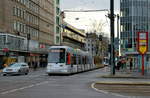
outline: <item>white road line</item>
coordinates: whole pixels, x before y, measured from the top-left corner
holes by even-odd
[[[106,94],[110,94],[115,96],[127,98],[132,98],[128,96],[125,96],[118,94],[105,91],[97,89],[96,87],[95,89],[95,84],[97,83],[92,83],[91,86],[91,88],[98,92],[100,92]]]
[[[47,84],[48,82],[49,81],[46,81],[42,82],[30,85],[19,88],[10,90],[3,92],[0,93],[1,94],[3,95],[15,92],[19,91],[30,88],[37,86],[44,85],[42,84]]]

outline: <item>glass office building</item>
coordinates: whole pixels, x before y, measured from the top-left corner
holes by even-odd
[[[140,69],[141,63],[141,54],[140,56],[137,50],[137,32],[150,32],[150,0],[120,0],[120,30],[121,48],[121,52],[122,56],[126,56],[128,58],[133,58],[134,66],[134,68],[136,68]],[[145,56],[145,65],[150,65],[150,64],[148,64],[150,61],[150,40],[149,40],[148,45],[148,51],[146,55]],[[150,33],[148,38],[148,39],[150,39]],[[148,68],[148,66],[144,67],[147,68]]]

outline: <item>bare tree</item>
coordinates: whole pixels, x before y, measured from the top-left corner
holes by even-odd
[[[90,24],[91,26],[90,31],[88,32],[93,33],[97,33],[99,35],[104,35],[104,33],[102,33],[105,26],[106,26],[106,22],[94,20],[93,21],[92,20]]]
[[[102,20],[100,21],[94,20],[92,21],[91,22],[91,27],[89,32],[91,33],[95,33],[99,36],[99,40],[98,40],[95,42],[97,46],[97,56],[102,56],[103,58],[104,54],[105,53],[106,53],[108,49],[108,45],[109,43],[108,39],[110,38],[106,37],[106,35],[103,31],[104,27],[108,24]]]

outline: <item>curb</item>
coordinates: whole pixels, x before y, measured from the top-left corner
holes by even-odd
[[[118,97],[130,98],[127,96],[125,96],[120,94],[107,92],[107,91],[100,90],[95,87],[95,85],[98,83],[92,83],[91,86],[91,88],[100,93],[106,94],[110,94]]]
[[[109,75],[105,75],[103,76],[99,76],[97,77],[106,78],[124,78],[137,79],[150,79],[150,77],[142,76],[137,77],[137,76],[124,75],[119,75],[113,76]]]
[[[121,81],[117,82],[119,81],[108,82],[104,81],[105,82],[95,82],[95,84],[99,84],[110,85],[149,85],[150,87],[150,82],[133,82],[125,81]]]

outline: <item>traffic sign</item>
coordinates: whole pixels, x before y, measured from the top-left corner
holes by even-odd
[[[148,48],[148,32],[138,32],[138,41],[137,39],[138,43],[138,50],[141,55],[143,55],[147,52]]]

